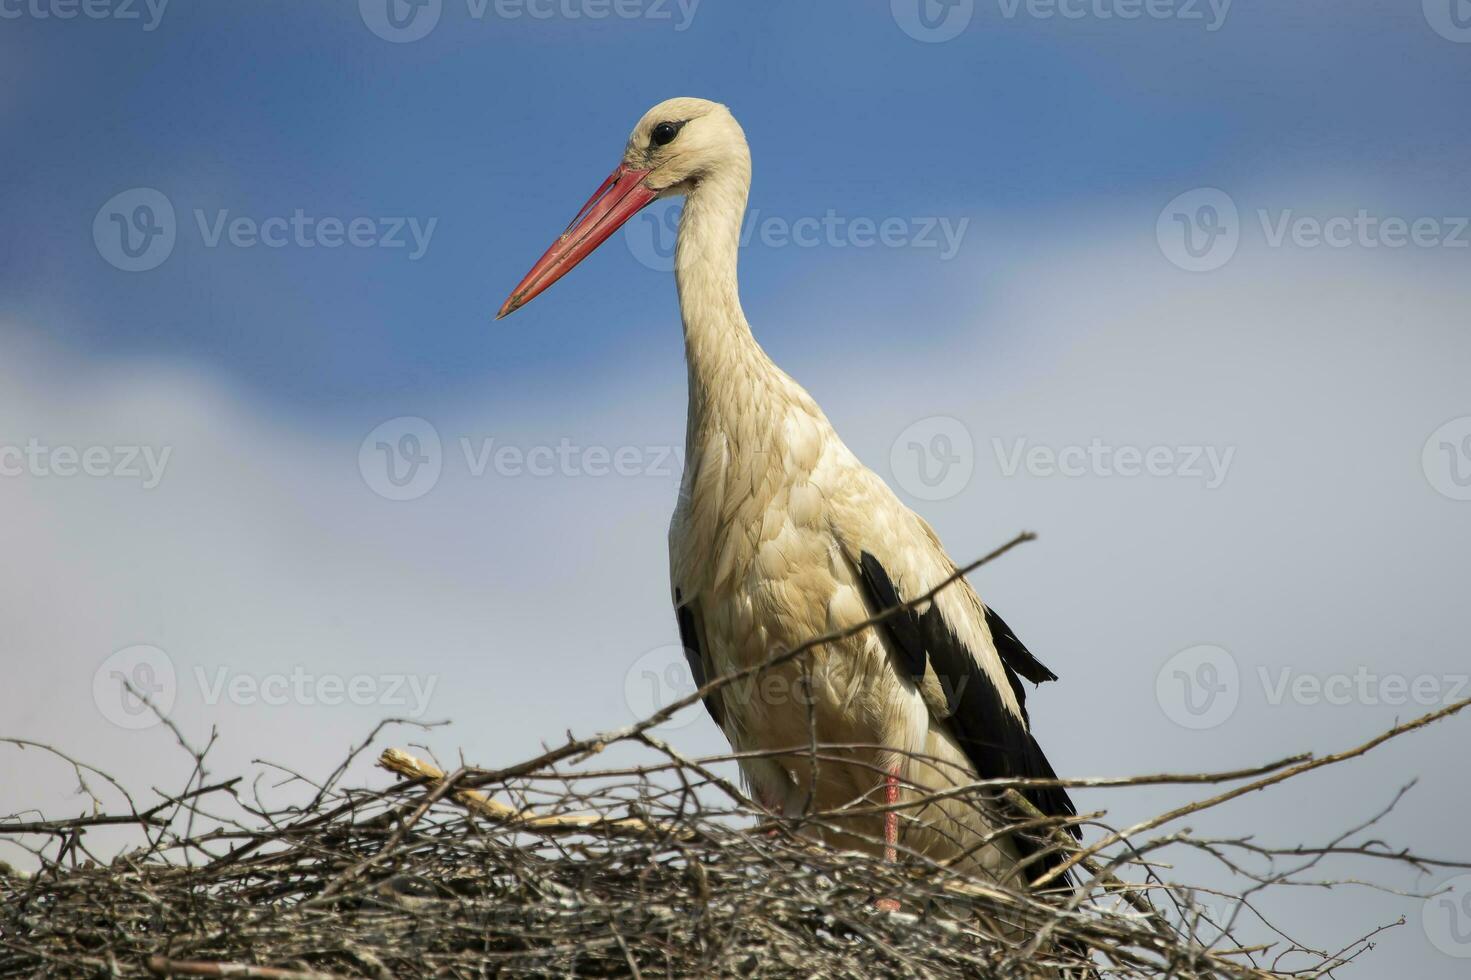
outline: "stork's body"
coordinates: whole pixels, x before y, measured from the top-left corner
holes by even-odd
[[[819,635],[858,625],[888,606],[926,594],[956,571],[931,529],[847,449],[812,398],[772,362],[755,340],[741,308],[736,280],[737,254],[750,179],[750,161],[742,131],[722,105],[680,98],[654,107],[635,129],[619,170],[506,303],[502,316],[542,291],[654,196],[685,194],[675,262],[689,375],[686,468],[669,536],[672,592],[682,639],[698,682],[750,667]],[[940,591],[931,603],[713,693],[706,706],[742,758],[741,767],[756,796],[775,812],[795,813],[893,802],[896,785],[913,792],[949,789],[980,777],[1053,775],[1029,731],[1018,673],[1034,681],[1052,678],[961,580]],[[998,819],[988,807],[955,800],[929,806],[905,821],[903,847],[941,860],[964,855],[962,863],[1001,878],[1031,847],[1007,836],[985,841]],[[895,845],[893,820],[874,814],[831,820],[824,836],[844,846],[876,851]],[[1046,813],[1069,814],[1072,806],[1060,789],[1031,794]],[[819,747],[816,766],[809,748],[814,731]]]

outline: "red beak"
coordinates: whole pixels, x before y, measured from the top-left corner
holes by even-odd
[[[643,180],[651,171],[632,169],[620,164],[588,201],[563,233],[536,263],[512,292],[498,312],[496,319],[500,319],[519,309],[549,287],[590,254],[630,218],[657,198],[658,193],[643,186]]]

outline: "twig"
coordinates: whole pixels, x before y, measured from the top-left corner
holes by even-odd
[[[266,967],[239,963],[175,960],[156,955],[149,957],[147,965],[150,971],[161,976],[188,976],[234,978],[244,978],[248,980],[341,980],[337,974]]]

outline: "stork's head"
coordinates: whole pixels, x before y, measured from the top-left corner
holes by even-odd
[[[639,211],[658,198],[694,193],[706,181],[735,179],[743,188],[750,178],[750,157],[743,131],[725,105],[694,98],[674,98],[651,108],[632,130],[622,161],[506,300],[496,318],[513,313],[562,277]]]

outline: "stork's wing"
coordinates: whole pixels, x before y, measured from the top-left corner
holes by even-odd
[[[1035,658],[1000,616],[989,607],[983,605],[986,624],[995,647],[1006,666],[1016,673],[1035,684],[1059,679],[1054,673]],[[1023,696],[1018,692],[1018,701],[1022,702]]]
[[[940,720],[947,724],[982,779],[1013,777],[1056,778],[1055,773],[1029,729],[1024,703],[1025,694],[1016,667],[1026,670],[1028,679],[1056,679],[1054,675],[1037,661],[994,614],[985,609],[984,628],[995,650],[973,650],[960,636],[960,631],[947,618],[945,606],[933,601],[922,609],[907,608],[892,616],[881,625],[902,657],[903,666],[919,686],[928,683],[931,671],[945,702]],[[891,608],[917,597],[902,595],[886,568],[867,550],[860,556],[860,573],[875,611]],[[1023,794],[1046,815],[1071,817],[1076,811],[1065,789],[1058,787],[1022,790]],[[1014,710],[981,662],[986,656],[999,658],[999,666],[1015,702]],[[970,589],[962,580],[946,588]]]
[[[703,687],[710,679],[707,657],[707,648],[703,641],[703,632],[694,603],[682,604],[682,597],[677,589],[675,595],[676,606],[675,610],[682,644],[696,687]],[[723,711],[718,690],[703,698],[705,706],[718,727],[723,728]]]

